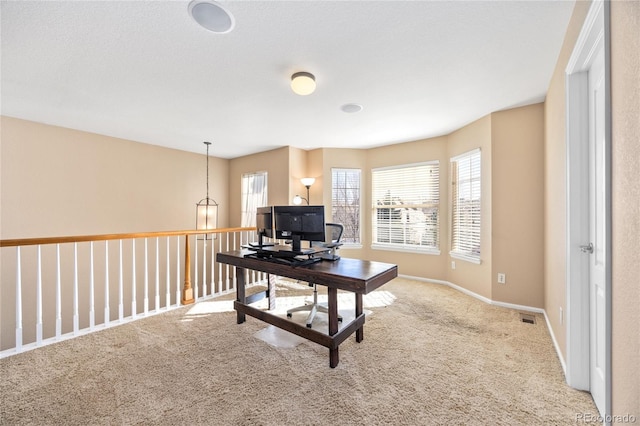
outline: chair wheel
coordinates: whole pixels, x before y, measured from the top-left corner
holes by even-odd
[[[342,322],[343,318],[342,320],[342,317],[338,317],[338,321],[341,322]]]
[[[312,324],[306,324],[307,328],[312,328]]]
[[[287,317],[290,318],[292,317],[292,313],[287,313]]]

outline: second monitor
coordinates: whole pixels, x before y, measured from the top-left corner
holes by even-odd
[[[270,238],[274,238],[273,225],[273,207],[269,206],[264,207],[258,207],[256,214],[256,230],[258,237],[258,243],[249,243],[253,247],[264,247],[273,246],[274,244],[269,242],[265,242],[264,239],[265,237]]]
[[[311,242],[316,241],[325,242],[325,228],[324,205],[318,206],[274,206],[273,209],[275,236],[278,239],[292,239],[292,252],[302,252],[301,241],[307,241]]]

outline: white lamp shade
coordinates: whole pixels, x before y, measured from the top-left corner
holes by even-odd
[[[294,93],[304,96],[304,95],[308,95],[314,92],[316,87],[315,77],[311,74],[306,72],[298,72],[292,75],[291,83],[291,87]]]
[[[309,178],[303,178],[301,179],[301,183],[305,186],[310,186],[314,184],[315,182],[315,178],[311,177]]]
[[[296,195],[293,199],[293,203],[294,205],[298,205],[302,204],[302,197],[301,197],[298,195]]]
[[[196,229],[201,230],[205,230],[216,229],[217,225],[217,214],[218,204],[197,204],[197,208]]]

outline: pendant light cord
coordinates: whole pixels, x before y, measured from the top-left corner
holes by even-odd
[[[209,147],[211,144],[211,142],[204,142],[206,145],[206,159],[207,163],[206,168],[206,200],[207,206],[209,203]]]

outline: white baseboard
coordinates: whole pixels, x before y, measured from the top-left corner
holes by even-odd
[[[544,315],[548,330],[550,334],[555,349],[565,376],[566,379],[566,364],[558,343],[553,332],[553,330],[550,324],[548,316],[546,312],[547,311],[544,311]]]
[[[447,286],[491,305],[507,308],[520,311],[539,313],[543,314],[549,332],[557,355],[565,375],[566,377],[566,364],[556,338],[551,327],[547,313],[543,308],[538,308],[534,307],[503,302],[495,301],[448,281],[438,280],[399,274],[398,277],[419,281],[443,285]]]

